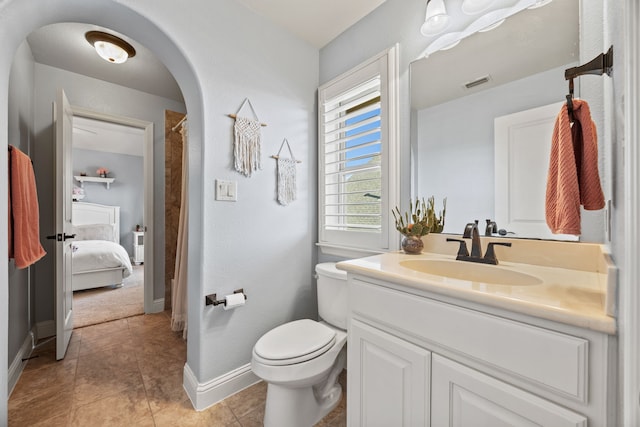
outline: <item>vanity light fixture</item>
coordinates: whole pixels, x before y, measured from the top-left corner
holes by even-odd
[[[458,45],[461,41],[462,40],[457,40],[452,43],[441,48],[440,47],[440,51],[445,51],[453,48]]]
[[[495,23],[484,28],[480,30],[477,31],[479,32],[487,32],[492,30],[498,27],[505,22],[506,19],[501,19],[503,20],[498,21]]]
[[[462,4],[461,8],[464,13],[468,15],[474,15],[484,11],[495,1],[493,0],[464,0]]]
[[[449,16],[446,11],[444,0],[428,0],[426,7],[425,20],[420,29],[421,33],[425,36],[432,36],[440,33],[446,29],[449,24]]]
[[[490,31],[501,25],[505,19],[527,8],[537,8],[548,4],[553,0],[460,0],[456,3],[452,1],[447,5],[454,8],[448,14],[443,0],[428,0],[426,4],[426,11],[425,20],[420,29],[421,33],[430,39],[428,45],[419,57],[427,57],[437,51],[454,47],[456,43],[474,33]]]
[[[100,31],[90,31],[85,34],[86,39],[95,49],[99,56],[108,62],[120,64],[125,62],[129,58],[135,56],[136,52],[132,45],[117,36]]]

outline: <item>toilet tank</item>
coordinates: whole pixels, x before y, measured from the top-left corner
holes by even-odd
[[[321,319],[330,324],[338,328],[345,330],[347,329],[347,275],[346,271],[338,270],[334,262],[316,264],[317,282],[318,312]]]

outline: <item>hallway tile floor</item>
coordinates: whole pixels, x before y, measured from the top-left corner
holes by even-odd
[[[179,333],[171,332],[169,314],[165,313],[136,316],[74,330],[65,360],[55,362],[55,340],[51,341],[34,351],[33,356],[39,356],[29,360],[8,401],[9,427],[44,426],[50,427],[67,426],[151,426],[184,426],[247,427],[262,426],[266,386],[262,381],[201,412],[194,410],[183,388],[183,369],[186,359],[186,344]],[[335,410],[319,423],[317,427],[340,427],[346,425],[346,401],[344,397]],[[344,390],[345,378],[344,372],[340,379]]]

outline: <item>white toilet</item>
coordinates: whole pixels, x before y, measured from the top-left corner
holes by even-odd
[[[251,363],[253,372],[268,384],[264,423],[264,427],[304,427],[313,425],[334,409],[340,400],[342,392],[341,386],[337,382],[338,376],[345,367],[346,357],[347,289],[346,272],[336,269],[335,263],[321,263],[316,266],[317,280],[318,310],[321,321],[305,319],[290,322],[275,328],[264,334],[254,346]]]

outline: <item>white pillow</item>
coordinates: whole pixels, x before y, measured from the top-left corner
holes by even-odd
[[[115,235],[115,224],[87,224],[85,225],[73,225],[73,233],[76,234],[75,240],[104,240],[116,242]]]

